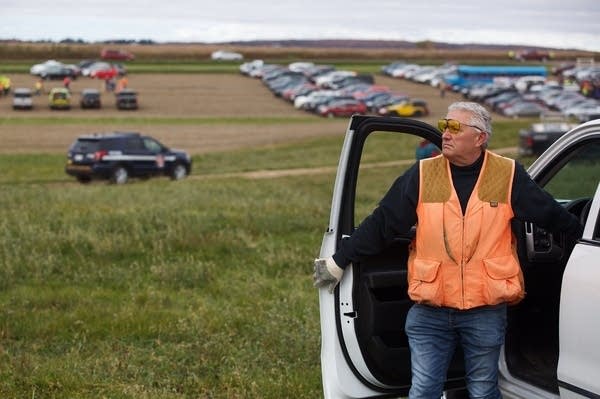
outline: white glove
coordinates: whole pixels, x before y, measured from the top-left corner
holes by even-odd
[[[314,286],[319,288],[327,286],[330,293],[333,293],[336,285],[338,284],[342,277],[344,270],[336,264],[332,257],[327,258],[317,258],[314,262],[314,273],[313,277],[314,281]]]

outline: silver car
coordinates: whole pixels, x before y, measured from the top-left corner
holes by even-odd
[[[24,109],[31,110],[33,107],[33,103],[32,90],[25,88],[16,88],[13,92],[13,96],[12,105],[13,109]]]

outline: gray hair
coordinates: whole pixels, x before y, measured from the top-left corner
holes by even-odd
[[[448,107],[448,111],[465,111],[470,113],[471,117],[469,123],[477,127],[486,132],[486,141],[484,144],[483,148],[487,148],[488,142],[491,136],[492,132],[491,120],[491,116],[487,109],[478,103],[474,102],[454,102]]]

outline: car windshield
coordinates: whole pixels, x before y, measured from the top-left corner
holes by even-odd
[[[122,93],[118,93],[117,96],[119,98],[124,98],[131,99],[136,97],[136,93],[132,92],[120,92]]]

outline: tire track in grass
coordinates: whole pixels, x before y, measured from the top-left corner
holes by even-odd
[[[243,172],[237,172],[214,174],[201,174],[188,176],[189,179],[197,180],[216,179],[234,178],[257,179],[264,179],[297,176],[315,175],[322,174],[335,174],[337,170],[337,165],[331,166],[308,168],[276,169],[278,170],[262,170]],[[415,159],[401,160],[381,162],[364,163],[360,164],[362,169],[371,169],[410,165],[414,163]],[[518,151],[517,147],[508,147],[493,150],[493,152],[501,155],[514,154]]]

